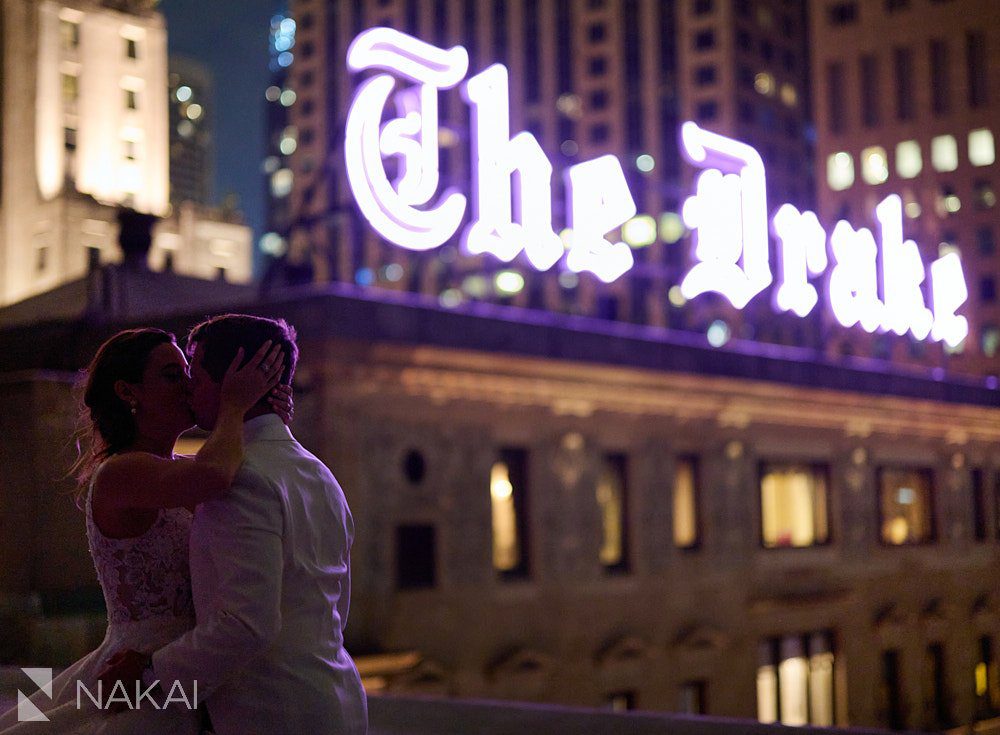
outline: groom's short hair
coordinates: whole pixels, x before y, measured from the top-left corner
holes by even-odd
[[[192,358],[198,345],[202,346],[202,366],[215,382],[221,382],[238,349],[243,347],[245,360],[250,360],[266,340],[281,345],[285,367],[279,380],[281,384],[290,385],[298,360],[298,351],[295,329],[283,319],[271,319],[241,314],[226,314],[209,319],[197,325],[189,333],[187,343],[187,354]]]

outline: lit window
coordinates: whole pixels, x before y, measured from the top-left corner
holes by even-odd
[[[923,164],[921,150],[917,141],[911,140],[900,142],[896,147],[896,170],[900,177],[907,179],[913,178],[920,174]]]
[[[989,325],[982,328],[981,343],[982,354],[987,357],[994,357],[1000,347],[1000,328],[994,325]]]
[[[935,170],[943,172],[953,171],[957,169],[958,165],[958,149],[955,137],[951,135],[944,135],[933,137],[931,145],[931,154],[932,164]]]
[[[974,200],[977,208],[983,210],[990,209],[995,206],[997,200],[995,191],[991,182],[987,180],[978,180],[973,184]]]
[[[824,468],[817,466],[768,464],[762,468],[760,488],[761,498],[763,544],[766,548],[801,547],[826,543],[829,538],[829,529],[826,473]]]
[[[492,466],[490,480],[490,491],[492,514],[493,562],[494,569],[506,576],[525,576],[528,572],[528,557],[526,551],[526,520],[525,515],[527,460],[527,450],[510,448],[501,450],[499,459]]]
[[[900,545],[926,542],[934,539],[932,500],[932,486],[930,471],[894,469],[882,468],[879,473],[879,485],[881,536],[883,542],[892,545]]]
[[[602,566],[609,572],[623,572],[628,570],[626,458],[620,454],[609,454],[604,456],[596,490],[596,497],[602,522],[602,542],[599,555]]]
[[[768,72],[761,72],[755,75],[754,87],[758,93],[768,96],[773,96],[775,89],[775,81],[773,75]]]
[[[278,198],[286,197],[290,194],[294,180],[293,173],[289,168],[283,168],[274,172],[271,177],[270,182],[271,193],[273,197]]]
[[[827,160],[827,178],[828,186],[834,191],[841,191],[847,189],[853,185],[855,178],[854,165],[853,160],[850,154],[842,151],[829,156]]]
[[[879,146],[875,146],[864,149],[861,154],[863,179],[870,184],[877,184],[884,183],[888,177],[888,168],[887,155],[885,149]]]
[[[622,227],[622,239],[629,245],[633,247],[644,247],[656,242],[657,228],[655,219],[649,215],[639,215],[627,221]]]
[[[974,671],[975,689],[978,710],[983,713],[990,714],[1000,711],[1000,676],[998,676],[997,663],[994,656],[992,638],[988,636],[981,636],[978,645],[979,653]]]
[[[64,103],[74,103],[77,101],[79,92],[79,81],[77,75],[63,73],[61,76],[62,82],[62,94]]]
[[[796,635],[762,641],[759,646],[757,680],[757,702],[758,720],[763,723],[778,723],[793,726],[811,725],[833,726],[834,686],[834,657],[829,633],[818,632],[803,636]]]
[[[683,457],[678,459],[675,468],[673,492],[673,533],[675,546],[679,548],[693,548],[697,546],[700,540],[699,531],[697,492],[697,466],[696,459],[692,457]]]
[[[969,133],[969,160],[975,166],[987,166],[992,165],[995,161],[995,153],[994,138],[992,132],[988,129],[978,129]]]
[[[780,97],[783,103],[788,107],[792,108],[796,106],[798,97],[794,86],[788,83],[782,83],[780,90]]]
[[[936,207],[938,215],[942,217],[957,213],[961,208],[961,203],[960,199],[952,186],[946,184],[942,186],[936,201]]]

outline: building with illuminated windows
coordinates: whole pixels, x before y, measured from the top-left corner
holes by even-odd
[[[117,243],[116,207],[124,206],[164,218],[157,224],[148,265],[194,277],[247,282],[251,276],[251,231],[241,224],[187,204],[172,211],[170,203],[166,31],[162,17],[149,2],[45,1],[13,0],[2,5],[4,77],[2,188],[0,203],[0,304],[9,304],[83,278],[91,268],[123,259]]]
[[[970,335],[961,348],[949,353],[891,335],[831,332],[827,354],[862,354],[974,373],[997,375],[1000,334],[1000,305],[997,294],[1000,266],[997,250],[997,171],[995,140],[1000,130],[1000,5],[976,0],[857,0],[816,3],[811,20],[812,65],[815,94],[818,208],[821,221],[830,225],[839,217],[871,225],[875,205],[887,194],[900,193],[906,210],[905,232],[928,258],[947,252],[959,252],[968,283]]]
[[[293,185],[291,157],[298,145],[298,130],[290,124],[290,109],[296,100],[296,94],[289,84],[289,73],[295,58],[296,21],[287,14],[276,14],[271,18],[268,36],[270,83],[264,94],[265,154],[262,166],[264,195],[266,204],[266,220],[260,246],[263,253],[276,259],[287,253],[287,242],[292,220],[291,196]]]
[[[187,58],[172,55],[169,60],[168,92],[169,97],[170,181],[170,202],[175,205],[190,201],[205,207],[213,204],[214,146],[211,115],[212,85],[211,75],[205,66]]]
[[[724,352],[682,332],[485,304],[449,310],[430,297],[336,285],[283,303],[231,305],[227,309],[283,317],[298,328],[302,352],[295,383],[295,435],[333,470],[350,501],[356,532],[352,555],[352,602],[345,640],[370,692],[695,713],[789,724],[872,726],[932,730],[989,719],[1000,711],[1000,591],[1000,405],[995,391],[973,382],[839,365],[804,349],[745,343]],[[0,664],[62,665],[87,652],[103,636],[103,604],[66,477],[38,482],[72,461],[73,379],[103,339],[120,326],[72,320],[0,331],[0,460]],[[182,333],[206,313],[135,319]]]

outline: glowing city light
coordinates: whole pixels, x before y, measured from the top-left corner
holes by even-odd
[[[191,88],[186,85],[182,85],[176,89],[175,93],[175,97],[178,102],[185,102],[191,99],[193,93]]]
[[[444,50],[390,28],[373,28],[357,36],[348,52],[348,65],[355,71],[374,69],[390,72],[367,77],[358,87],[347,116],[344,147],[349,182],[359,209],[382,238],[409,250],[433,250],[456,236],[466,208],[466,197],[455,188],[440,193],[440,147],[456,147],[465,136],[438,124],[438,94],[458,86],[470,109],[472,174],[471,221],[460,237],[465,251],[511,262],[521,255],[535,270],[546,271],[561,260],[560,287],[576,288],[584,271],[609,284],[635,267],[631,247],[676,243],[690,229],[694,262],[679,284],[670,287],[666,297],[675,308],[704,293],[716,292],[741,309],[776,280],[772,298],[775,309],[806,317],[820,301],[821,283],[831,312],[840,325],[943,341],[953,350],[968,336],[968,320],[957,312],[969,298],[959,254],[947,249],[926,269],[915,243],[903,237],[903,215],[918,217],[921,209],[911,194],[887,196],[876,208],[879,236],[839,220],[829,236],[814,214],[784,203],[768,222],[765,169],[756,149],[688,122],[681,125],[681,153],[700,172],[679,213],[639,216],[619,158],[607,154],[565,169],[567,227],[557,234],[553,228],[552,163],[531,132],[511,133],[508,70],[497,63],[465,80],[469,55],[460,45]],[[480,275],[442,292],[438,300],[446,309],[486,295],[488,284]],[[833,189],[844,189],[854,184],[854,159],[843,150],[828,158],[828,178]],[[871,147],[861,153],[862,177],[871,184],[886,181],[889,173],[885,150]],[[897,168],[901,176],[916,176],[922,165],[919,146],[909,140],[897,146]],[[518,293],[526,286],[523,274],[508,268],[495,274],[492,287],[504,296]],[[947,171],[955,153],[954,140],[942,135],[932,141],[931,154],[934,167]],[[712,346],[723,346],[731,338],[729,325],[717,320],[705,333]],[[282,196],[290,189],[291,170],[274,169],[271,189]],[[978,161],[992,157],[992,139],[975,130]],[[556,107],[570,118],[579,112],[579,98],[565,94]],[[957,211],[958,196],[946,190],[937,200],[942,211]],[[379,275],[391,281],[403,278],[403,266],[391,263]],[[776,239],[777,277],[771,275],[769,229]],[[635,159],[636,170],[650,172],[656,163],[644,153]],[[561,146],[564,156],[577,155],[576,142],[567,139]],[[283,104],[294,103],[294,92],[284,89],[277,98]],[[455,260],[456,246],[442,248],[441,259]],[[777,90],[764,78],[765,94]],[[391,99],[396,115],[385,115]],[[396,165],[387,170],[385,161],[395,158]]]

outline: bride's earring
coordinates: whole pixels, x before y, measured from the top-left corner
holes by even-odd
[[[131,403],[131,406],[130,411],[133,416],[135,416],[137,412],[137,406],[135,403]]]

